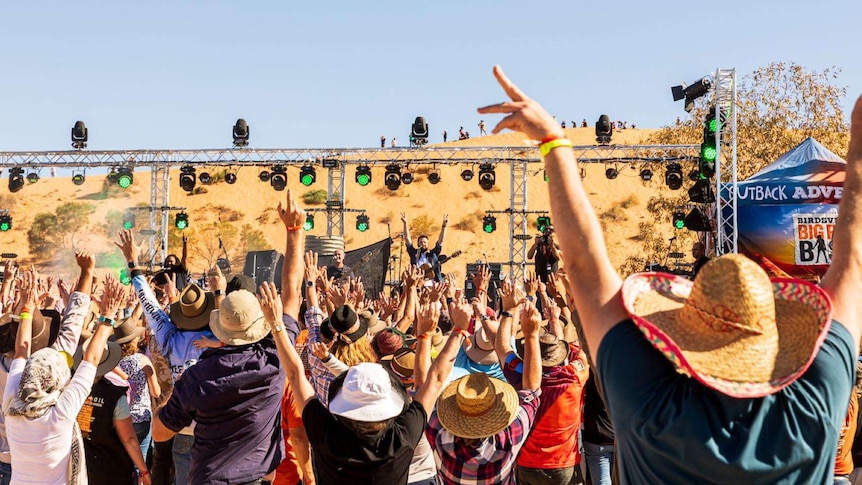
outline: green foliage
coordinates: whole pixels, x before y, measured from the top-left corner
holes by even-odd
[[[54,261],[58,257],[56,253],[62,250],[75,250],[79,236],[84,232],[89,222],[89,217],[96,210],[91,204],[78,202],[68,202],[58,206],[54,213],[43,213],[37,214],[27,233],[30,252],[37,259]]]
[[[414,240],[423,235],[433,238],[435,234],[439,233],[440,228],[430,216],[424,214],[410,221],[410,229]],[[433,245],[429,243],[429,247]]]
[[[242,238],[241,243],[244,252],[272,249],[272,245],[267,240],[263,232],[259,229],[255,228],[249,224],[244,224],[241,230]]]
[[[327,200],[328,195],[326,190],[320,189],[308,191],[303,194],[303,200],[306,205],[317,205],[324,204]]]

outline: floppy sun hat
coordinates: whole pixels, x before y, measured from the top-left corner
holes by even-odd
[[[445,429],[456,436],[468,439],[478,439],[492,436],[507,428],[514,420],[518,412],[519,402],[517,393],[513,387],[505,382],[482,373],[473,373],[451,382],[443,391],[437,401],[437,411],[440,422]]]
[[[399,415],[403,411],[406,399],[402,389],[399,393],[398,387],[393,382],[394,377],[378,363],[360,363],[350,368],[347,372],[335,395],[330,398],[329,409],[332,414],[344,417],[355,421],[368,422],[375,422],[384,421]]]
[[[257,299],[253,294],[246,290],[240,289],[232,292],[225,297],[221,304],[219,309],[213,311],[210,321],[210,328],[214,335],[222,342],[228,345],[244,345],[254,343],[259,341],[269,334],[270,330],[265,320],[263,312]]]
[[[763,269],[745,256],[732,254],[713,259],[703,267],[694,282],[671,274],[659,273],[640,273],[628,277],[623,286],[623,302],[627,311],[649,342],[675,365],[680,372],[690,375],[706,386],[733,397],[744,398],[762,397],[774,393],[792,383],[807,370],[825,339],[831,324],[831,303],[826,293],[818,286],[801,280],[786,278],[769,278]]]

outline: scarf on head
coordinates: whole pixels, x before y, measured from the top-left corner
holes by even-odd
[[[27,361],[23,370],[17,393],[13,398],[7,413],[10,416],[21,416],[33,419],[40,417],[57,403],[58,398],[71,378],[70,370],[66,360],[57,350],[50,348],[46,348],[33,353]]]

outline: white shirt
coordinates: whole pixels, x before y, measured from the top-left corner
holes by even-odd
[[[35,419],[19,416],[6,416],[6,433],[14,464],[14,469],[11,484],[66,484],[68,480],[68,471],[72,440],[73,424],[84,402],[90,393],[96,372],[96,367],[86,361],[82,361],[73,377],[60,396],[57,403],[42,416]],[[8,409],[19,386],[26,359],[18,358],[13,360],[9,373],[2,404],[4,414]],[[81,473],[87,473],[85,467]]]

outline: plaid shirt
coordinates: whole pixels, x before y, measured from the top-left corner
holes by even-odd
[[[319,400],[324,406],[328,408],[328,390],[331,383],[336,377],[325,365],[320,359],[315,356],[312,352],[308,351],[307,357],[310,368],[311,383]],[[317,306],[307,309],[305,316],[305,322],[308,333],[307,348],[310,349],[312,342],[323,342],[320,332],[320,326],[324,319],[324,315]]]
[[[539,406],[541,390],[529,391],[518,391],[521,404],[515,419],[506,429],[491,437],[480,440],[476,445],[468,446],[463,439],[457,438],[444,428],[434,410],[425,433],[440,462],[439,476],[443,484],[450,485],[512,485],[516,484],[513,467],[520,450],[526,440],[536,415]]]

